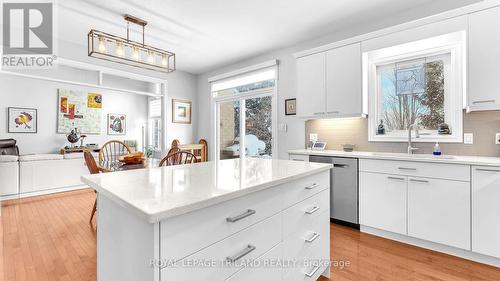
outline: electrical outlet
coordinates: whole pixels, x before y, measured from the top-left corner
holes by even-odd
[[[318,141],[318,134],[316,133],[311,133],[309,136],[309,140],[312,142],[314,142]]]
[[[464,144],[473,144],[473,134],[471,133],[464,133]]]
[[[495,144],[500,144],[500,133],[496,133],[495,136]]]

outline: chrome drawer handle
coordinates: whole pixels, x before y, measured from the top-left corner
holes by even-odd
[[[405,179],[403,178],[396,177],[388,176],[387,178],[393,180],[397,180],[402,181]]]
[[[425,180],[410,179],[410,181],[414,182],[423,183],[429,183],[429,181]]]
[[[305,239],[305,242],[311,243],[315,241],[320,235],[321,234],[319,234],[315,232],[314,232],[311,238],[307,239]]]
[[[480,171],[491,172],[500,172],[500,170],[488,169],[480,168],[476,168],[476,171]]]
[[[398,167],[399,170],[415,171],[418,169],[415,168],[402,167]]]
[[[338,114],[341,112],[339,111],[330,111],[326,113],[330,114]]]
[[[309,190],[313,189],[319,186],[319,184],[315,183],[309,186],[304,187]]]
[[[234,217],[230,217],[226,218],[226,221],[229,222],[233,223],[238,221],[255,214],[256,212],[255,210],[249,209],[244,213]]]
[[[318,266],[317,264],[309,273],[305,273],[305,275],[308,277],[312,277],[320,268],[319,264]]]
[[[474,104],[485,103],[495,103],[495,100],[477,100],[479,101],[475,101],[471,102]]]
[[[233,263],[237,261],[250,253],[256,249],[256,247],[252,245],[248,245],[246,248],[239,253],[233,256],[227,257],[226,260],[231,263]]]
[[[309,210],[308,210],[304,213],[308,214],[312,214],[316,212],[321,208],[317,206],[315,206]]]

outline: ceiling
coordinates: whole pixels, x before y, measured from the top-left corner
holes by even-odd
[[[197,74],[263,53],[343,30],[352,26],[358,26],[400,14],[407,13],[413,9],[435,11],[451,9],[480,0],[141,0],[59,0],[57,14],[59,23],[57,27],[59,39],[86,47],[86,35],[91,28],[118,35],[125,36],[126,25],[122,17],[124,13],[146,19],[149,23],[146,29],[146,44],[173,51],[177,54],[177,63],[178,69]],[[138,29],[131,37],[139,41],[141,37]]]

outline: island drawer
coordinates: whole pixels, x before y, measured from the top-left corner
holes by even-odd
[[[284,235],[284,256],[290,259],[296,259],[304,256],[310,252],[318,243],[326,246],[324,247],[329,247],[330,235],[330,226],[329,219],[330,219],[328,210],[325,210],[311,221],[305,224],[289,235]]]
[[[315,195],[290,207],[284,211],[283,218],[283,227],[284,237],[298,230],[303,231],[307,231],[307,228],[310,227],[311,223],[325,211],[329,210],[330,197],[329,194],[329,189],[326,189]],[[330,220],[325,218],[325,224]]]
[[[283,245],[284,244],[280,243],[265,254],[256,260],[253,267],[244,268],[232,276],[225,280],[228,281],[247,281],[266,280],[275,281],[282,280],[283,269],[275,263],[280,262],[283,256]]]
[[[223,280],[229,277],[242,268],[245,264],[258,258],[276,246],[281,243],[282,233],[282,215],[280,213],[231,236],[217,243],[178,262],[173,266],[162,268],[161,273],[161,281],[174,280],[196,280],[200,281]],[[199,237],[203,234],[199,233]]]
[[[330,189],[330,171],[324,171],[319,173],[297,180],[285,185],[285,195],[284,204],[285,208],[289,207],[310,197],[326,189]]]
[[[259,222],[276,214],[283,210],[283,190],[281,185],[276,187],[257,192],[196,211],[168,219],[160,222],[160,245],[162,258],[176,261],[188,256],[233,234]]]
[[[466,165],[441,163],[414,162],[410,161],[374,160],[376,159],[360,159],[359,164],[359,170],[365,172],[381,173],[390,174],[405,175],[423,177],[436,178],[453,180],[464,181],[470,181],[470,166]]]

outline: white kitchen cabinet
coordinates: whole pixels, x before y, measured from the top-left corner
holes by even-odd
[[[330,50],[326,53],[326,113],[335,116],[341,116],[362,115],[362,67],[361,44],[357,43]]]
[[[500,85],[497,78],[500,77],[500,54],[498,51],[500,48],[500,7],[496,7],[471,14],[469,21],[469,80],[468,103],[470,110],[489,110],[500,109]]]
[[[472,251],[482,254],[500,258],[500,171],[499,167],[479,167],[472,167]]]
[[[0,196],[10,195],[19,193],[19,165],[17,161],[13,162],[0,162]]]
[[[406,235],[407,185],[407,177],[392,175],[364,172],[359,172],[359,216],[360,224],[379,229]]]
[[[299,117],[311,117],[323,115],[326,110],[325,102],[326,94],[326,53],[319,53],[297,59],[297,113]]]
[[[414,237],[463,249],[470,250],[470,182],[455,181],[414,177],[408,177],[408,235]]]

